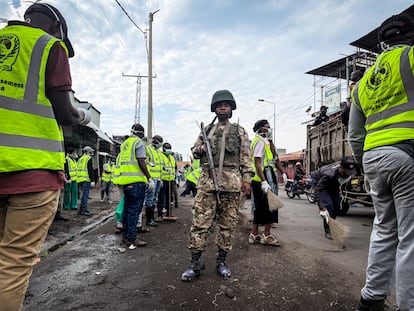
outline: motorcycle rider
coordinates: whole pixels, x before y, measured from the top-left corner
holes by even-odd
[[[298,183],[301,179],[302,180],[305,175],[305,172],[303,171],[302,164],[301,162],[296,162],[295,167],[294,178],[292,188],[292,193],[295,194],[296,194]],[[299,194],[296,195],[300,198]]]

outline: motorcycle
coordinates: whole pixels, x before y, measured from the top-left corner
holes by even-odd
[[[293,179],[287,179],[285,186],[285,190],[288,197],[292,199],[296,196],[300,197],[301,194],[305,194],[307,198],[307,200],[311,203],[315,203],[316,201],[316,197],[314,193],[314,187],[313,189],[312,179],[304,177],[304,178],[298,181],[295,192],[292,190],[293,186]]]

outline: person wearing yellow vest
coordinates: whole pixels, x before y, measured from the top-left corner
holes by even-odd
[[[65,168],[65,173],[67,181],[64,187],[64,198],[63,209],[68,210],[77,210],[78,191],[77,176],[77,160],[78,156],[75,150],[72,148],[70,148],[66,157]]]
[[[107,163],[104,164],[102,168],[101,185],[101,194],[100,192],[101,197],[100,202],[104,202],[105,195],[106,193],[106,203],[108,204],[112,204],[112,193],[113,187],[114,165],[110,159],[109,160],[108,158]]]
[[[273,154],[269,142],[267,138],[272,137],[272,131],[269,122],[266,120],[259,120],[254,125],[253,130],[256,134],[251,143],[250,148],[252,156],[252,165],[255,171],[255,175],[252,179],[252,184],[251,184],[253,196],[254,204],[253,222],[252,231],[249,237],[249,243],[259,243],[264,245],[279,246],[280,244],[276,237],[270,232],[272,223],[277,222],[277,216],[275,212],[270,211],[267,198],[267,192],[272,191],[271,187],[266,179],[265,170],[270,164],[273,158]],[[264,225],[264,231],[260,236],[259,232],[259,225]]]
[[[157,200],[161,187],[161,177],[163,162],[159,150],[161,147],[163,142],[163,138],[159,135],[154,135],[151,140],[150,144],[146,146],[146,160],[147,166],[154,184],[154,190],[147,189],[145,195],[145,201],[144,201],[146,220],[146,226],[157,226],[157,223],[155,221],[155,208]],[[144,232],[145,232],[145,229],[140,229]]]
[[[175,202],[175,207],[178,207],[177,199],[173,200],[173,192],[176,191],[176,182],[175,184],[177,167],[175,159],[172,153],[172,148],[170,143],[167,142],[162,145],[162,150],[161,157],[163,164],[161,174],[162,186],[159,194],[158,201],[158,217],[167,216],[173,216],[172,213],[171,206],[168,206],[168,202]]]
[[[375,215],[370,242],[365,286],[361,289],[361,297],[357,310],[383,310],[384,302],[395,282],[398,310],[414,310],[414,193],[412,183],[414,172],[414,73],[413,69],[414,59],[414,18],[405,12],[391,17],[383,22],[378,31],[379,42],[383,52],[377,56],[376,62],[364,75],[354,88],[351,95],[353,100],[348,127],[349,139],[356,162],[360,164],[367,182],[366,187],[370,192],[374,205]]]
[[[185,177],[186,181],[185,184],[185,188],[183,192],[179,195],[184,197],[190,194],[191,192],[194,198],[197,192],[197,187],[198,181],[200,177],[201,171],[200,164],[200,160],[198,159],[194,159],[191,166],[188,167],[185,171]]]
[[[145,132],[143,126],[139,124],[134,124],[131,129],[131,135],[122,144],[120,148],[119,161],[119,176],[116,182],[123,187],[124,197],[124,207],[122,215],[123,231],[123,237],[122,241],[131,249],[145,246],[147,243],[137,238],[137,225],[140,212],[141,213],[145,197],[146,188],[153,191],[155,186],[152,180],[145,161],[146,157],[146,149],[143,140]]]
[[[78,214],[89,217],[93,215],[88,210],[88,204],[90,188],[95,186],[94,178],[93,165],[93,156],[95,152],[90,146],[85,146],[83,149],[83,154],[80,158],[77,164],[77,181],[79,185],[82,192],[81,200],[79,209]]]
[[[71,80],[68,58],[74,54],[68,38],[68,31],[66,23],[60,12],[52,6],[45,3],[38,3],[30,5],[24,15],[25,22],[10,21],[7,26],[0,30],[0,78],[3,82],[0,86],[0,176],[0,301],[2,310],[20,310],[35,261],[57,209],[59,196],[64,184],[64,161],[63,136],[61,125],[70,126],[89,123],[90,115],[84,110],[75,108],[72,104]]]

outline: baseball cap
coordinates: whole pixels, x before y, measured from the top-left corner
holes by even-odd
[[[348,156],[344,156],[346,157],[343,157],[340,164],[344,170],[347,175],[351,176],[356,174],[356,168],[355,170],[356,164],[353,158]]]
[[[401,37],[410,32],[414,30],[414,22],[413,17],[406,13],[402,13],[397,15],[394,15],[384,21],[381,25],[378,31],[378,37],[379,41],[386,41]]]
[[[68,31],[66,22],[62,14],[53,6],[49,4],[43,3],[36,3],[32,5],[26,10],[26,11],[24,15],[28,14],[32,12],[38,12],[43,14],[49,17],[50,18],[54,21],[58,21],[61,25],[62,39],[68,50],[68,54],[69,58],[73,57],[74,55],[74,50],[70,41],[68,37]]]

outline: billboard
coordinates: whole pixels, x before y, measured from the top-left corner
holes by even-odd
[[[327,113],[328,115],[336,112],[341,110],[340,105],[340,87],[338,86],[333,88],[332,88],[325,91],[325,98],[324,105],[328,107],[328,111]]]

